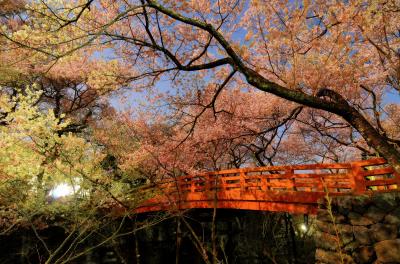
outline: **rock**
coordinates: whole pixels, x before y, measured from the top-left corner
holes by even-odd
[[[350,212],[348,216],[352,225],[359,226],[366,226],[374,224],[374,221],[373,221],[369,218],[361,215],[357,213],[351,212]]]
[[[337,224],[337,227],[343,235],[344,233],[348,234],[352,234],[353,232],[353,227],[352,225],[342,224]]]
[[[369,204],[371,203],[370,198],[369,196],[365,195],[361,196],[359,196],[353,197],[352,201],[352,205],[353,211],[358,213],[363,214],[367,209]]]
[[[315,220],[317,221],[315,222],[317,227],[319,231],[327,233],[331,233],[332,229],[332,223],[330,223],[323,221],[319,220]]]
[[[357,249],[356,251],[353,255],[354,259],[356,259],[358,263],[363,264],[371,263],[376,257],[376,255],[373,247],[371,246],[367,246],[369,247],[362,247]]]
[[[337,228],[339,232],[339,236],[344,246],[354,241],[353,228],[353,226],[349,225],[340,224],[336,224],[336,228]],[[336,235],[336,231],[335,233],[332,235]]]
[[[325,209],[318,209],[317,216],[317,220],[324,222],[332,222],[331,218],[327,210]]]
[[[334,251],[338,250],[338,240],[336,236],[325,233],[321,232],[323,233],[318,233],[315,235],[316,241],[316,245],[318,248],[322,248],[322,249]]]
[[[333,223],[333,220],[331,216],[328,211],[329,210],[323,209],[319,209],[317,213],[317,220],[330,223]],[[344,223],[346,219],[343,215],[334,215],[335,223]]]
[[[370,245],[372,244],[372,240],[371,236],[370,231],[367,227],[361,226],[354,226],[353,229],[355,239],[359,244],[364,245]]]
[[[397,236],[397,228],[395,225],[385,224],[378,223],[371,226],[370,230],[372,235],[372,237],[376,242],[380,241],[387,240],[395,239]]]
[[[369,218],[376,223],[377,223],[383,220],[386,214],[386,212],[379,208],[375,206],[370,206],[367,211],[364,215],[365,216]]]
[[[326,206],[327,203],[325,198],[320,198],[322,199],[318,199],[317,204],[318,202],[318,210],[325,210],[327,209]]]
[[[386,240],[379,242],[374,245],[374,247],[377,257],[377,262],[380,263],[400,263],[400,239],[395,239],[397,240]]]
[[[320,231],[331,234],[332,235],[336,235],[336,232],[333,223],[330,223],[317,220],[316,223],[317,226]],[[336,224],[336,227],[342,235],[351,235],[352,237],[353,231],[353,227],[352,225],[340,224]]]
[[[354,241],[354,238],[353,233],[347,233],[341,232],[340,234],[340,238],[342,242],[343,245],[346,245]]]
[[[386,216],[384,219],[384,222],[387,223],[391,224],[400,225],[400,207],[398,207],[387,215]]]
[[[336,205],[337,203],[339,213],[346,215],[352,210],[352,203],[353,197],[349,196],[345,196],[343,197],[338,197],[336,201]]]
[[[388,212],[392,210],[397,206],[396,197],[394,194],[390,193],[384,193],[382,194],[376,194],[371,197],[371,202],[377,206],[377,207],[385,212]]]
[[[335,218],[335,223],[345,223],[346,221],[346,217],[342,215],[336,215],[334,216]]]
[[[340,254],[335,252],[331,252],[320,249],[317,249],[315,255],[316,261],[320,263],[333,264],[342,263]],[[355,263],[351,256],[350,256],[346,254],[342,254],[343,262],[343,263],[350,264],[355,264]]]
[[[360,243],[356,241],[354,241],[344,246],[343,249],[346,252],[351,253],[355,251],[356,249],[360,247]]]

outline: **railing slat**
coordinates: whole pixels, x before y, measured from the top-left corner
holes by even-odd
[[[397,179],[385,179],[383,180],[376,180],[366,181],[365,185],[368,186],[385,186],[390,185],[397,184]]]
[[[361,175],[365,177],[366,176],[382,175],[385,174],[392,174],[394,171],[395,170],[391,167],[385,167],[387,168],[382,168],[369,170],[361,171]]]

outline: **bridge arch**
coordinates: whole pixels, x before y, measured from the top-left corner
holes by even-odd
[[[180,177],[156,182],[150,187],[146,187],[143,191],[153,191],[155,196],[147,200],[136,209],[137,213],[165,210],[179,210],[197,208],[218,208],[284,212],[304,214],[316,214],[318,207],[318,201],[328,194],[330,196],[371,194],[377,192],[385,192],[398,191],[400,187],[400,175],[382,158],[369,159],[369,160],[346,163],[297,165],[291,166],[275,166],[224,170]]]

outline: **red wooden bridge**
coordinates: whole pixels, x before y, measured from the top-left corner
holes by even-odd
[[[146,189],[154,191],[155,195],[137,208],[137,213],[165,210],[180,210],[194,208],[221,208],[287,212],[312,214],[316,213],[318,206],[318,201],[328,193],[330,196],[347,195],[351,194],[355,195],[368,194],[375,192],[399,191],[400,187],[400,175],[380,157],[368,160],[346,163],[300,165],[290,166],[276,166],[225,170],[181,177],[175,179],[163,180]]]

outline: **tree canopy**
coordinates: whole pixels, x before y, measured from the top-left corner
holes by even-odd
[[[133,191],[137,186],[167,177],[175,177],[204,170],[263,165],[335,162],[360,159],[362,155],[381,155],[400,173],[400,7],[398,1],[305,1],[217,0],[213,1],[99,0],[0,0],[0,223],[8,233],[15,225],[31,223],[40,203],[46,211],[65,212],[71,210],[81,217],[80,209],[95,205],[98,210],[112,203],[131,209],[142,198]],[[51,190],[66,182],[79,188],[74,192],[77,204],[49,202]],[[120,95],[128,97],[120,103],[111,103]]]
[[[399,131],[397,123],[399,103],[399,51],[398,6],[396,1],[357,1],[328,3],[317,1],[154,1],[47,1],[5,2],[2,17],[6,21],[1,30],[1,40],[6,48],[2,53],[5,69],[24,76],[32,76],[41,85],[48,102],[52,103],[55,113],[73,114],[86,122],[95,112],[93,107],[104,105],[103,96],[120,89],[130,89],[139,93],[150,92],[146,108],[121,115],[121,120],[130,126],[131,135],[142,141],[143,152],[166,165],[175,161],[166,158],[180,148],[188,148],[178,153],[197,153],[190,162],[187,158],[179,166],[192,169],[218,168],[222,166],[241,166],[251,161],[258,165],[348,159],[359,157],[360,153],[383,156],[399,171]],[[217,155],[220,162],[213,161],[212,155]],[[146,125],[149,131],[137,129]],[[152,142],[144,143],[149,136]],[[202,160],[205,154],[208,160]]]

